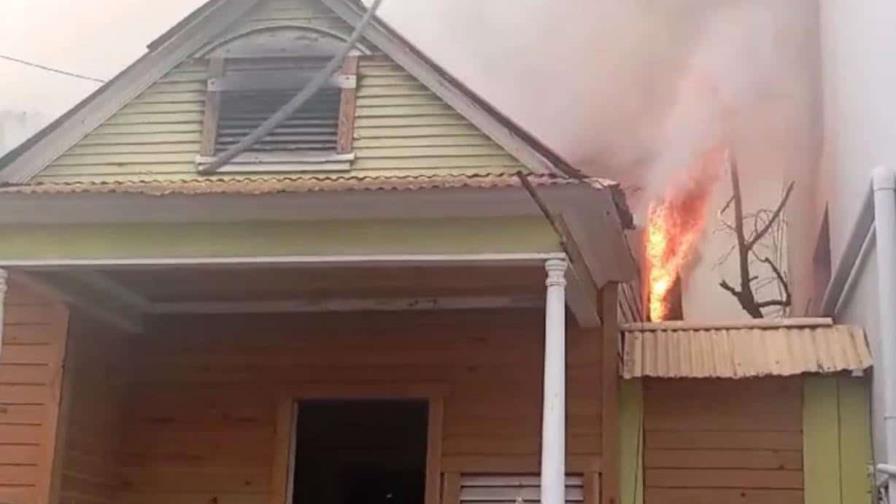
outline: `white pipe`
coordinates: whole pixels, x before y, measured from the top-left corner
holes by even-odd
[[[877,167],[873,173],[872,185],[874,193],[874,217],[877,246],[878,280],[878,314],[879,312],[881,363],[880,370],[884,375],[883,381],[884,391],[884,427],[886,440],[885,465],[896,465],[896,171],[883,167]],[[891,499],[896,497],[896,478],[890,477],[888,484],[888,494]]]
[[[541,474],[541,503],[546,504],[565,504],[565,362],[566,358],[565,343],[565,273],[568,263],[562,259],[551,259],[544,264],[547,272],[546,286],[545,339],[544,362],[544,385],[542,431]]]
[[[877,464],[876,468],[878,472],[885,474],[889,476],[896,476],[896,466],[888,464]]]

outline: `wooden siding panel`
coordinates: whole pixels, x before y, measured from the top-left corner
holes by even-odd
[[[430,173],[434,170],[448,174],[473,173],[512,173],[524,168],[518,161],[391,60],[381,55],[360,57],[354,130],[352,136],[356,158],[351,165],[352,170],[366,174],[390,176]],[[188,60],[166,75],[36,176],[36,181],[109,180],[173,180],[197,178],[195,160],[200,151],[208,69],[204,60]],[[244,30],[280,23],[315,26],[346,33],[350,28],[323,5],[315,1],[297,2],[282,0],[270,0],[259,5],[247,18],[222,38]]]
[[[803,499],[802,442],[802,379],[763,378],[751,380],[662,380],[650,379],[645,381],[645,476],[645,503],[650,504],[695,504],[725,502],[760,504],[795,504]]]
[[[63,449],[62,453],[60,494],[64,502],[113,503],[122,487],[122,479],[118,469],[118,450],[121,437],[122,401],[127,373],[123,366],[126,336],[88,320],[76,318],[72,324],[66,368],[66,387]]]
[[[543,314],[538,310],[456,312],[335,314],[204,318],[177,317],[159,321],[152,329],[153,337],[135,341],[134,382],[129,390],[122,454],[125,488],[119,502],[134,504],[150,502],[189,502],[187,496],[218,496],[220,502],[269,502],[278,410],[282,404],[279,390],[309,384],[394,385],[398,383],[425,383],[445,385],[441,470],[459,472],[534,472],[539,464]],[[584,332],[570,329],[568,401],[571,412],[568,425],[569,465],[575,471],[598,470],[600,454],[600,340]]]
[[[0,354],[0,502],[12,504],[46,504],[50,495],[51,473],[55,456],[55,441],[62,372],[62,362],[66,344],[68,313],[65,307],[46,296],[12,281],[6,300],[5,337],[3,350]]]

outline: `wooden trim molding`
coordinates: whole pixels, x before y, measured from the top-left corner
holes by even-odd
[[[211,89],[213,80],[223,77],[226,64],[224,58],[218,57],[213,57],[209,59],[208,68],[208,88],[206,92],[200,149],[200,156],[214,156],[216,143],[221,100],[221,95],[220,91]]]
[[[605,285],[600,292],[600,304],[602,325],[600,335],[602,342],[602,350],[601,359],[602,363],[601,378],[602,393],[601,416],[602,471],[601,484],[601,504],[620,504],[620,473],[619,469],[620,453],[619,435],[620,431],[619,408],[620,332],[618,317],[618,284],[612,282]]]
[[[388,384],[373,384],[367,385],[331,383],[307,385],[299,385],[282,389],[280,394],[281,398],[278,404],[274,454],[275,459],[272,470],[272,488],[270,504],[286,504],[292,492],[293,457],[297,448],[295,426],[299,414],[298,401],[310,399],[413,399],[426,400],[428,404],[427,448],[424,504],[439,504],[441,492],[441,468],[444,408],[444,398],[450,387],[442,382]]]
[[[337,139],[337,154],[347,154],[352,152],[354,132],[357,95],[357,86],[346,86],[341,91]],[[348,77],[354,80],[357,78],[358,68],[358,55],[348,55],[344,61],[341,73],[341,77]]]

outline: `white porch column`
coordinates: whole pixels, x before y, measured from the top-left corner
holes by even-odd
[[[551,259],[546,262],[547,281],[545,324],[544,377],[541,466],[541,503],[546,504],[565,504],[565,378],[565,294],[567,261],[562,259]]]

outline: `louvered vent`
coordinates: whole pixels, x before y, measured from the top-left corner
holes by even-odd
[[[315,153],[332,152],[336,150],[337,142],[340,99],[340,90],[336,88],[325,88],[319,92],[288,119],[266,137],[247,150],[247,152],[302,152]],[[297,94],[299,90],[264,90],[260,91],[230,91],[222,93],[215,149],[218,154],[239,141],[260,125]]]
[[[462,475],[460,483],[460,504],[512,504],[527,503],[538,504],[540,500],[540,477],[533,475]],[[571,475],[566,477],[566,503],[571,504],[584,503],[584,481],[582,476]]]

